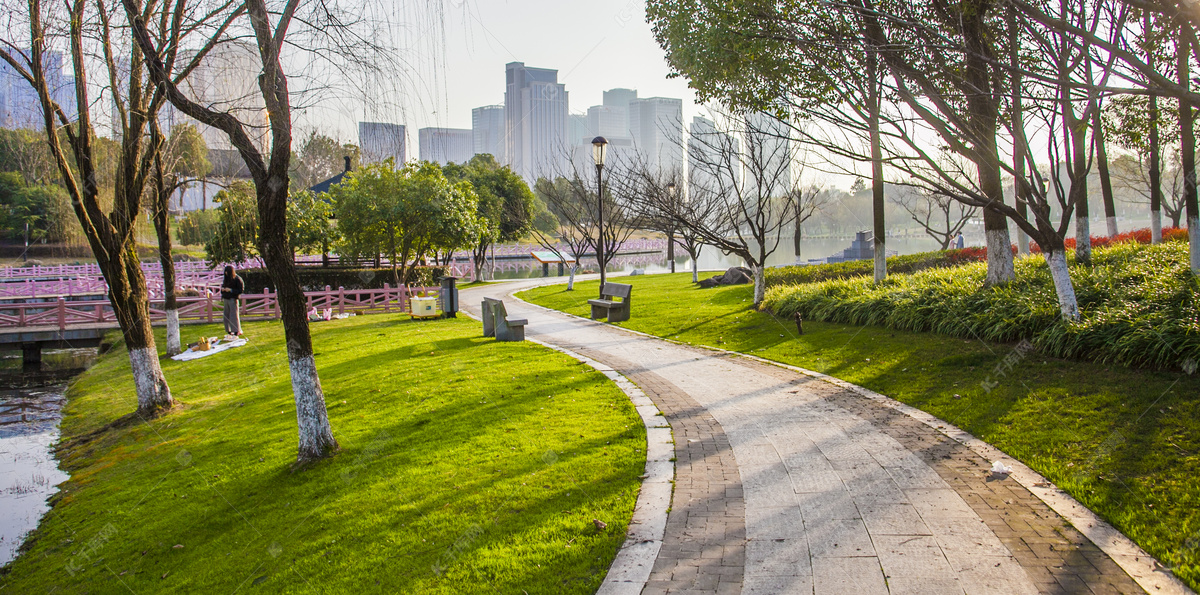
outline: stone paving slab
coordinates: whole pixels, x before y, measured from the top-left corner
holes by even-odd
[[[662,410],[675,435],[676,481],[663,544],[643,593],[1000,593],[1144,593],[1116,563],[1015,480],[991,480],[988,460],[928,424],[836,384],[747,358],[679,345],[508,299],[508,312],[529,320],[527,335],[575,351],[620,371]],[[481,288],[501,298],[517,286]],[[464,304],[484,293],[472,289]]]

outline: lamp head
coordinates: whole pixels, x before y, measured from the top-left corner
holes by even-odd
[[[603,136],[597,136],[592,140],[593,148],[593,154],[595,165],[600,166],[604,165],[606,157],[606,149],[608,141]]]

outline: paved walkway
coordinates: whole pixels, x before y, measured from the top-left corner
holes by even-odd
[[[846,389],[789,370],[743,358],[671,343],[538,308],[510,298],[505,301],[510,316],[528,318],[527,335],[607,364],[633,381],[660,407],[673,428],[676,452],[676,483],[663,544],[643,593],[796,593],[901,594],[1145,593],[1117,564],[1016,481],[989,477],[990,462],[925,424]],[[477,314],[482,296],[503,298],[528,282],[476,288],[462,292],[462,306]]]

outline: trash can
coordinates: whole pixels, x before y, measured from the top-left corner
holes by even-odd
[[[455,318],[456,314],[459,309],[458,302],[458,290],[456,286],[457,277],[451,276],[443,276],[440,281],[440,292],[442,300],[442,309],[445,318]]]

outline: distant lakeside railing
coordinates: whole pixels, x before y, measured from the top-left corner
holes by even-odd
[[[39,299],[96,295],[107,295],[108,288],[99,266],[93,262],[88,264],[15,267],[0,268],[0,299]],[[210,268],[206,261],[175,261],[176,287],[178,291],[194,290],[200,292],[219,288],[222,280],[224,264]],[[531,252],[546,250],[543,246],[536,244],[506,244],[496,246],[489,254],[489,270],[500,272],[511,272],[534,269],[539,266],[533,259],[518,261],[512,259],[529,256]],[[623,242],[616,262],[645,264],[654,260],[649,253],[666,251],[666,241],[661,239],[636,239]],[[150,297],[159,300],[165,298],[166,289],[163,281],[161,263],[157,261],[144,261],[142,267]],[[450,274],[462,278],[474,278],[474,265],[468,252],[455,253],[449,268]],[[298,265],[319,266],[323,260],[321,255],[306,255],[295,258]],[[261,259],[255,258],[237,265],[238,269],[264,267]],[[380,265],[386,268],[391,265],[384,257]],[[581,260],[594,260],[594,255],[585,255]],[[566,246],[558,246],[565,253],[569,252]],[[490,260],[494,254],[496,261]]]
[[[116,324],[116,319],[109,300],[68,301],[60,297],[53,302],[0,304],[0,329],[44,328],[55,327],[61,331],[77,326]],[[408,311],[410,297],[421,293],[438,297],[439,287],[391,287],[386,284],[382,289],[332,289],[328,287],[322,291],[305,292],[307,311],[316,308],[320,313],[329,308],[333,314],[352,313],[403,313]],[[223,309],[221,297],[214,292],[206,292],[205,296],[177,298],[180,323],[214,323],[220,320]],[[260,294],[243,294],[238,301],[242,320],[275,320],[281,318],[277,292],[268,291]],[[166,310],[162,299],[150,299],[150,318],[152,323],[166,321]]]

